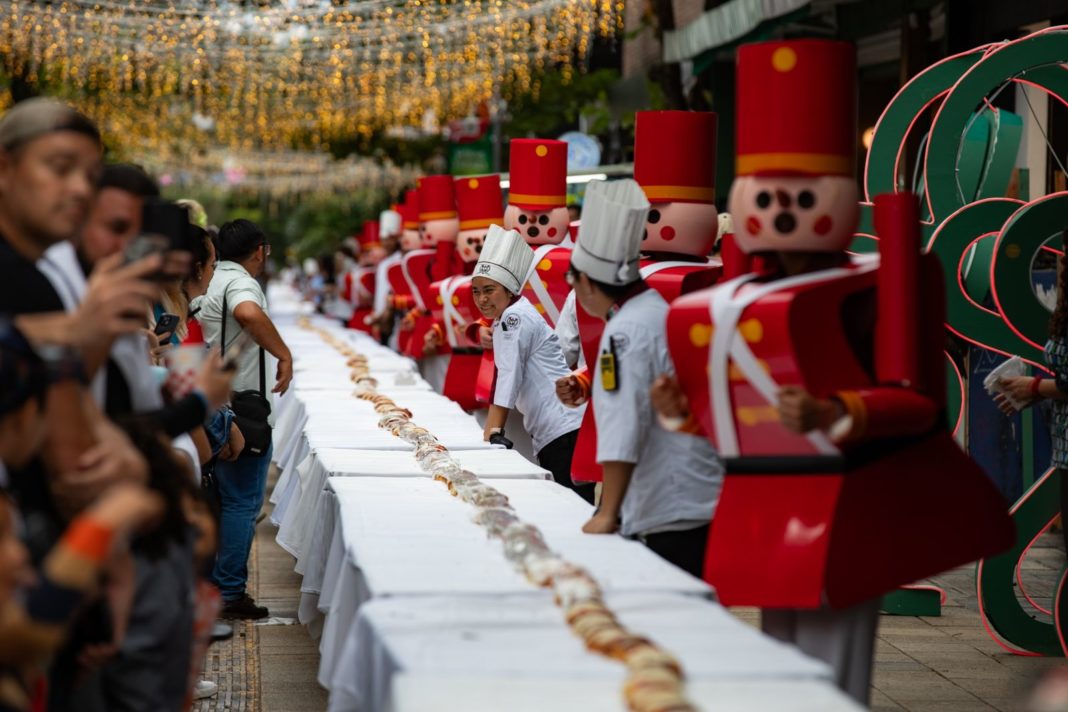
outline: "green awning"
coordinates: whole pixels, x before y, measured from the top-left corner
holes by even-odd
[[[681,29],[665,32],[663,40],[663,58],[666,63],[678,62],[694,58],[710,50],[718,48],[741,39],[755,30],[764,22],[792,13],[810,4],[810,0],[732,0],[704,13],[698,18]]]

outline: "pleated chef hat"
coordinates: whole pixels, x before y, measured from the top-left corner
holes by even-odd
[[[639,252],[650,204],[639,184],[631,179],[608,181],[593,181],[588,184],[584,198],[582,220],[571,261],[575,269],[602,283],[617,285],[629,284],[639,279]]]
[[[383,237],[390,237],[399,235],[401,231],[402,221],[401,214],[393,210],[385,210],[380,213],[379,224],[380,235]]]
[[[497,282],[514,294],[519,294],[530,270],[533,261],[534,253],[517,231],[504,229],[497,225],[491,225],[488,232],[473,275],[487,278]]]

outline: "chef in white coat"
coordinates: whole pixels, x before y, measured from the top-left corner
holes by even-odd
[[[628,180],[589,183],[584,204],[584,216],[568,276],[577,300],[587,312],[606,321],[594,369],[592,394],[598,437],[597,460],[604,470],[600,506],[583,528],[586,533],[620,533],[640,540],[664,558],[695,575],[701,575],[709,526],[722,484],[723,467],[708,440],[668,431],[659,423],[650,401],[650,388],[659,374],[676,372],[667,348],[666,331],[667,302],[640,279],[639,256],[649,203],[637,182]],[[558,394],[567,405],[581,401],[581,390],[572,375],[558,380]]]
[[[532,266],[534,253],[519,234],[493,225],[489,230],[472,277],[472,295],[483,316],[493,320],[492,337],[496,376],[492,401],[486,421],[484,434],[487,441],[503,431],[510,411],[514,408],[522,413],[524,427],[531,437],[539,465],[551,471],[556,482],[574,489],[592,502],[592,486],[575,487],[570,477],[571,461],[584,410],[565,407],[555,396],[555,382],[569,372],[556,334],[521,292]]]

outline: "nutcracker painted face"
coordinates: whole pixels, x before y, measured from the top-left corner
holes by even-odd
[[[384,259],[387,254],[386,248],[381,245],[377,245],[366,250],[361,251],[359,261],[361,266],[368,267],[372,267],[376,266]]]
[[[567,237],[570,220],[569,212],[565,206],[539,211],[525,210],[510,204],[506,209],[504,219],[504,228],[518,231],[524,238],[529,245],[534,246],[546,244],[559,244]]]
[[[697,257],[707,257],[714,246],[717,234],[718,214],[715,206],[716,114],[709,112],[675,111],[643,111],[636,114],[634,174],[651,205],[641,247],[642,253],[669,253]]]
[[[414,228],[405,228],[402,233],[400,239],[400,246],[402,251],[406,253],[421,248],[423,244],[422,239],[421,230]]]
[[[463,262],[468,263],[476,262],[481,252],[487,231],[486,227],[478,229],[461,230],[457,239],[457,249]]]
[[[737,245],[746,253],[773,252],[839,252],[845,250],[852,240],[859,218],[858,192],[854,178],[846,176],[791,177],[762,176],[743,176],[734,180],[729,201],[729,210],[733,221]]]
[[[654,252],[664,252],[700,256],[708,256],[714,246],[718,230],[718,213],[715,205],[710,203],[665,202],[651,204],[641,249],[643,253]]]
[[[434,248],[441,242],[448,242],[452,243],[456,242],[459,231],[459,220],[455,217],[439,219],[429,220],[422,224],[421,228],[423,236],[422,240],[424,248]]]

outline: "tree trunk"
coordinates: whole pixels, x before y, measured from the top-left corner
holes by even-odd
[[[662,89],[669,109],[688,109],[688,103],[683,91],[680,65],[676,63],[661,63],[654,71],[655,77]],[[676,29],[673,0],[651,0],[656,11],[657,23],[657,36],[662,46],[665,31]]]

